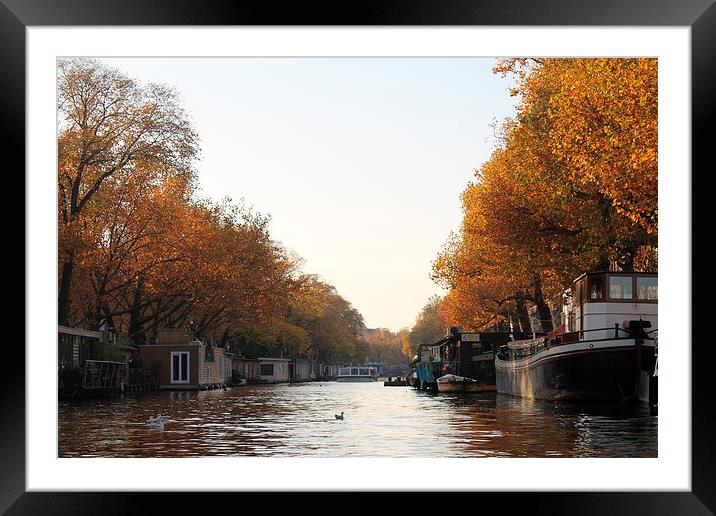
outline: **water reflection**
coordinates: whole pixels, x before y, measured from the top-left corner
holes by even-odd
[[[434,394],[416,391],[408,387],[383,387],[381,382],[361,384],[326,382],[289,385],[239,387],[227,391],[165,392],[107,400],[62,402],[59,407],[59,456],[152,457],[181,457],[210,455],[332,457],[360,456],[403,457],[557,456],[566,457],[657,457],[657,417],[649,414],[648,407],[541,403],[495,394]],[[163,430],[148,429],[144,420],[159,413],[171,416]],[[344,421],[335,420],[334,413],[346,412]]]

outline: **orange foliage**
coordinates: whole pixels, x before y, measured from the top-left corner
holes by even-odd
[[[137,345],[151,340],[161,327],[184,327],[210,342],[231,347],[231,343],[258,350],[343,360],[367,355],[362,316],[331,285],[299,272],[300,260],[272,239],[268,230],[268,218],[228,199],[218,202],[196,198],[194,162],[198,155],[198,138],[176,92],[161,85],[142,86],[119,72],[93,60],[71,59],[59,61],[58,128],[58,212],[60,296],[58,300],[60,323],[96,329],[105,326],[128,335]]]
[[[548,302],[578,274],[591,268],[605,269],[612,261],[627,269],[642,266],[655,266],[655,248],[657,241],[657,61],[652,59],[507,59],[498,61],[494,73],[512,74],[516,81],[511,93],[521,98],[516,119],[504,122],[499,146],[462,195],[464,218],[458,235],[452,235],[433,264],[433,278],[450,291],[441,304],[450,322],[475,329],[515,315],[526,317],[526,304],[538,306],[541,320],[549,320]]]

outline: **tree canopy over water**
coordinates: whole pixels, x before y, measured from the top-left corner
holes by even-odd
[[[658,221],[657,186],[658,155],[657,150],[657,59],[500,59],[493,72],[514,77],[511,94],[519,97],[518,114],[495,128],[497,141],[492,157],[475,174],[475,178],[462,193],[463,220],[458,232],[451,234],[433,264],[433,279],[449,291],[437,307],[445,326],[454,324],[475,330],[489,327],[508,319],[524,331],[531,331],[527,311],[530,306],[535,306],[544,331],[552,330],[550,311],[559,293],[584,271],[616,267],[624,271],[656,270]]]

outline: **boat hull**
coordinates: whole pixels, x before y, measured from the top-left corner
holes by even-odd
[[[438,392],[480,392],[480,383],[472,379],[449,374],[437,379],[436,383]]]
[[[516,360],[502,360],[498,358],[495,360],[497,392],[533,399],[556,400],[599,400],[624,402],[638,397],[642,363],[648,363],[650,353],[653,358],[653,349],[642,345],[639,358],[634,341],[629,338],[611,341],[591,342],[582,341],[577,343],[549,348],[541,351],[526,359]]]
[[[339,382],[352,382],[356,383],[361,382],[373,382],[377,381],[377,378],[369,377],[365,376],[361,377],[362,376],[347,376],[343,377],[339,376],[335,379]]]
[[[384,381],[383,384],[385,386],[408,386],[408,382],[403,380],[399,381]]]
[[[438,392],[480,392],[480,388],[479,384],[467,383],[464,384],[460,383],[437,383],[437,388]]]

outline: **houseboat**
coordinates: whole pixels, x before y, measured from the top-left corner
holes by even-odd
[[[256,384],[260,383],[261,376],[260,373],[260,364],[258,358],[251,358],[240,356],[234,356],[232,362],[233,374],[238,384]]]
[[[341,367],[336,378],[337,382],[369,382],[376,381],[378,377],[377,369],[373,367],[362,367],[354,366],[350,367]]]
[[[290,378],[290,374],[289,367],[291,360],[287,358],[279,358],[259,357],[258,359],[260,370],[260,383],[282,383],[289,382]]]
[[[139,356],[145,367],[154,370],[157,377],[159,390],[195,390],[211,388],[226,385],[227,376],[231,376],[231,365],[227,363],[226,350],[220,347],[208,346],[184,329],[166,328],[158,330],[155,343],[139,346]]]
[[[289,370],[289,382],[306,382],[315,379],[312,362],[310,360],[302,358],[295,358],[288,364]]]
[[[465,332],[457,327],[451,327],[447,336],[429,345],[421,345],[413,361],[415,379],[414,386],[424,390],[440,390],[438,379],[449,374],[477,381],[479,385],[479,392],[496,392],[495,367],[495,353],[499,346],[506,344],[512,335],[508,332]],[[517,338],[528,337],[523,333],[516,333]]]
[[[126,389],[128,380],[127,355],[126,348],[117,345],[115,333],[107,331],[94,331],[77,328],[58,326],[58,349],[57,360],[58,396],[62,398],[108,396],[117,394]]]
[[[564,296],[563,324],[548,334],[528,339],[514,340],[500,347],[495,360],[496,379],[498,392],[529,398],[553,400],[610,400],[622,402],[636,399],[654,404],[656,400],[651,398],[655,358],[655,339],[658,328],[658,286],[656,273],[595,272],[583,274],[575,280]]]

